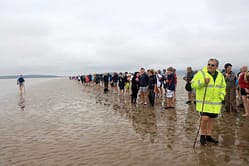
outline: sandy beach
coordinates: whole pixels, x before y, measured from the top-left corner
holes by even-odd
[[[162,109],[161,103],[157,99],[155,107],[140,105],[135,106],[130,104],[130,98],[127,96],[121,96],[111,92],[104,94],[102,89],[98,90],[91,87],[84,87],[75,81],[68,80],[67,78],[51,79],[30,85],[26,84],[26,91],[23,96],[19,96],[18,89],[13,93],[0,97],[0,166],[49,166],[53,165],[66,166],[76,166],[80,165],[95,166],[163,166],[168,165],[187,166],[224,165],[228,166],[237,165],[249,165],[249,117],[245,118],[241,116],[243,110],[238,113],[230,112],[222,112],[215,124],[213,136],[219,140],[219,145],[210,144],[205,147],[200,146],[198,136],[198,142],[195,149],[192,148],[194,140],[199,123],[199,118],[198,114],[195,110],[195,105],[186,105],[187,93],[184,89],[184,81],[179,77],[177,88],[177,101],[175,109],[167,110]]]

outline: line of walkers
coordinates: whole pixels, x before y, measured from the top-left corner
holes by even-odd
[[[150,106],[155,106],[155,97],[161,98],[166,97],[165,102],[165,108],[167,109],[175,107],[175,92],[177,81],[176,73],[173,67],[168,68],[163,70],[164,71],[158,70],[156,71],[152,69],[148,69],[146,72],[144,68],[140,68],[140,72],[128,73],[129,72],[122,73],[120,72],[119,74],[115,72],[112,74],[108,73],[102,74],[70,76],[69,79],[76,80],[80,83],[85,86],[96,86],[97,88],[104,87],[104,91],[106,94],[109,90],[111,88],[114,93],[124,94],[131,95],[131,104],[136,104],[136,103],[145,105],[149,102]],[[138,97],[140,102],[138,102]]]

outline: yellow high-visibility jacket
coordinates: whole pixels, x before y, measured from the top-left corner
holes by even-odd
[[[195,74],[194,78],[192,79],[191,84],[192,88],[196,89],[196,110],[200,112],[219,114],[221,109],[222,103],[224,99],[226,92],[226,83],[223,74],[218,70],[217,69],[218,74],[215,83],[213,78],[208,72],[207,66],[206,68],[205,66],[202,70]],[[210,82],[207,86],[207,92],[206,90],[205,100],[204,95],[206,86],[204,80],[204,78],[208,78],[209,77],[210,78]],[[203,99],[204,99],[204,105],[202,110]]]

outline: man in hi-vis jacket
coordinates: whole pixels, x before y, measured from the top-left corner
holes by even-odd
[[[223,102],[226,92],[226,82],[223,75],[218,69],[219,61],[216,59],[209,59],[208,62],[207,67],[205,67],[195,75],[191,82],[191,86],[196,89],[196,109],[199,113],[200,111],[201,121],[201,132],[200,141],[201,145],[206,145],[207,142],[211,142],[216,144],[219,142],[211,137],[212,133],[213,125],[213,119],[218,117],[219,112],[220,113],[222,105],[222,100]]]

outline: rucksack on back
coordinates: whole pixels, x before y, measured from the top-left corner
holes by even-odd
[[[24,78],[22,77],[21,77],[17,80],[21,83],[24,82]]]

